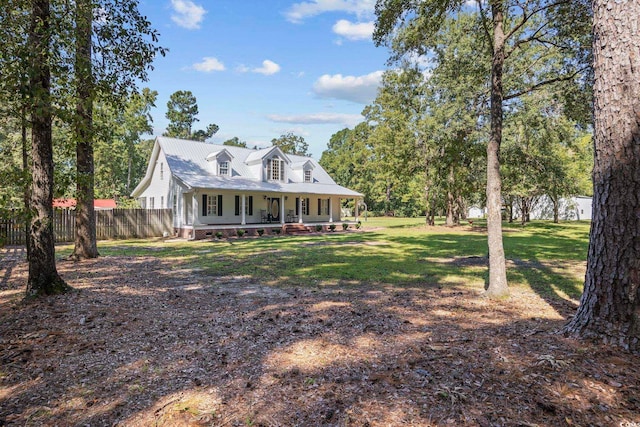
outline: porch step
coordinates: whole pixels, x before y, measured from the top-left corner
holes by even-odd
[[[283,227],[285,235],[286,234],[297,234],[306,233],[310,232],[309,228],[303,224],[285,224]]]

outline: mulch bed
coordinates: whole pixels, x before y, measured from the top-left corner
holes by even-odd
[[[327,287],[299,288],[267,286],[244,277],[215,278],[178,268],[153,257],[105,257],[83,262],[59,261],[58,270],[75,292],[26,303],[21,301],[27,274],[23,253],[5,250],[0,253],[0,426],[154,426],[317,426],[445,426],[640,426],[640,358],[602,345],[564,338],[558,331],[575,310],[575,302],[557,303],[527,290],[514,289],[511,299],[492,303],[469,289],[426,283],[420,287],[398,287],[348,283]]]

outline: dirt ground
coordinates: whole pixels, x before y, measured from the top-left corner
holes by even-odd
[[[309,289],[266,286],[241,277],[212,278],[176,268],[156,258],[104,257],[86,262],[61,261],[57,268],[76,292],[27,303],[21,302],[26,276],[24,254],[19,250],[0,251],[0,426],[447,426],[640,426],[640,357],[596,344],[567,339],[557,332],[575,310],[575,301],[552,302],[533,292],[515,289],[508,301],[491,302],[466,289],[427,283],[420,287],[386,287],[364,284],[347,284]]]

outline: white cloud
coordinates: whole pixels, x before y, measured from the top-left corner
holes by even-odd
[[[383,75],[383,71],[376,71],[369,74],[361,76],[342,76],[341,74],[331,75],[326,74],[320,77],[313,85],[313,92],[321,98],[330,98],[346,100],[358,103],[367,104],[374,100]]]
[[[280,66],[276,63],[272,61],[268,60],[264,60],[262,63],[262,67],[252,69],[251,71],[255,73],[258,73],[266,75],[272,75],[279,72],[280,70]]]
[[[312,124],[338,124],[350,126],[354,126],[363,120],[362,116],[358,114],[326,113],[317,113],[297,115],[268,115],[267,118],[273,122],[295,124],[303,124],[307,125]]]
[[[250,68],[243,64],[240,65],[236,67],[236,71],[240,73],[245,73],[250,71]]]
[[[371,39],[374,29],[374,23],[373,21],[358,23],[354,23],[343,19],[336,22],[333,27],[333,32],[350,40],[362,40]]]
[[[293,4],[285,13],[287,20],[294,23],[300,23],[306,18],[329,12],[344,12],[354,14],[359,17],[372,17],[375,7],[375,0],[310,0],[310,1]]]
[[[217,59],[213,57],[204,57],[202,62],[196,63],[191,67],[197,71],[205,72],[220,71],[226,70],[224,64]]]
[[[172,7],[175,13],[170,16],[172,20],[181,27],[188,29],[199,29],[204,16],[208,12],[201,6],[197,5],[189,0],[171,0]]]

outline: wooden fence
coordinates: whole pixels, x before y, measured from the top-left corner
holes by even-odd
[[[96,231],[98,240],[125,238],[159,237],[165,234],[173,235],[173,217],[171,209],[114,209],[112,210],[96,210]],[[24,245],[26,240],[24,223],[18,211],[2,211],[0,215],[0,244],[13,245]],[[63,209],[54,209],[53,227],[56,242],[73,242],[75,237],[75,210]]]

